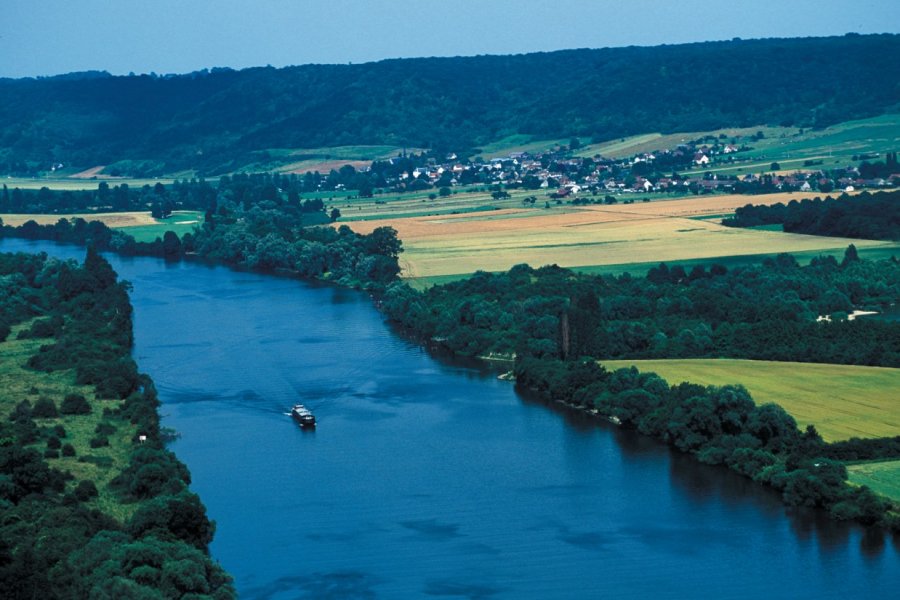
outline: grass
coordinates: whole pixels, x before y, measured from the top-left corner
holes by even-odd
[[[900,435],[900,369],[842,365],[723,359],[680,359],[674,360],[601,361],[605,368],[612,369],[635,366],[642,371],[655,372],[672,384],[684,381],[704,385],[740,384],[745,386],[758,404],[773,402],[781,406],[796,419],[801,429],[812,423],[826,441],[836,441],[853,437],[870,438]]]
[[[855,485],[866,485],[875,492],[900,502],[900,460],[860,463],[847,466],[849,482]]]
[[[30,326],[30,322],[16,326],[7,341],[0,343],[0,415],[5,419],[18,403],[27,398],[33,405],[40,396],[50,397],[58,406],[66,395],[72,393],[82,394],[92,404],[93,412],[88,415],[62,415],[58,418],[34,419],[40,428],[51,428],[56,425],[62,425],[68,434],[61,442],[73,444],[77,456],[47,460],[51,466],[72,474],[76,479],[68,484],[70,490],[81,480],[94,481],[100,496],[91,501],[92,505],[121,521],[127,519],[133,512],[136,506],[122,503],[108,488],[108,482],[127,465],[132,446],[131,438],[136,434],[134,426],[121,419],[104,419],[102,414],[104,407],[115,408],[119,403],[115,401],[97,399],[91,386],[76,385],[74,370],[56,371],[49,373],[30,370],[25,366],[28,358],[37,352],[41,346],[48,343],[47,339],[15,340],[17,332]],[[92,449],[89,444],[97,424],[104,421],[114,423],[117,432],[109,436],[110,446]],[[109,462],[105,466],[77,460],[88,455]],[[39,442],[31,447],[43,454],[45,443]]]

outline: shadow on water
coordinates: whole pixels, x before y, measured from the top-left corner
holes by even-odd
[[[374,587],[380,582],[379,578],[369,573],[354,571],[339,571],[327,573],[315,573],[308,575],[282,577],[263,586],[243,590],[242,597],[249,600],[275,600],[283,598],[292,600],[319,599],[325,600],[334,599],[368,599],[377,597]]]

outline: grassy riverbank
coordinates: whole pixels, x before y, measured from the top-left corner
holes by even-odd
[[[41,398],[50,399],[57,407],[68,394],[80,394],[86,398],[92,409],[90,414],[67,415],[61,414],[54,418],[34,418],[39,428],[50,430],[60,426],[66,431],[60,439],[63,444],[70,444],[75,450],[74,456],[61,456],[50,460],[50,465],[74,477],[67,486],[71,492],[80,480],[93,481],[100,495],[89,503],[122,523],[131,516],[137,507],[134,503],[125,503],[118,494],[112,492],[108,486],[111,480],[127,466],[133,446],[132,438],[136,435],[136,427],[123,418],[104,413],[104,409],[119,408],[121,401],[97,399],[93,386],[76,384],[75,369],[45,372],[27,368],[25,363],[47,343],[46,339],[15,339],[18,332],[30,328],[30,321],[13,328],[10,339],[0,345],[0,414],[9,415],[21,401],[27,400],[33,405]],[[116,431],[107,435],[108,446],[91,447],[91,440],[98,437],[97,429],[102,423]],[[46,446],[44,439],[28,446],[43,454]]]
[[[759,404],[772,402],[781,406],[796,419],[801,428],[813,424],[826,441],[836,441],[853,437],[874,438],[900,435],[900,399],[896,396],[900,387],[900,369],[846,365],[724,359],[679,359],[675,360],[635,360],[601,361],[606,368],[613,369],[635,366],[643,372],[655,372],[674,385],[683,381],[704,385],[743,384]]]

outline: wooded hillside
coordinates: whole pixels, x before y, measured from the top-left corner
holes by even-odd
[[[672,46],[572,50],[521,55],[390,60],[359,65],[311,65],[285,68],[217,69],[180,76],[112,76],[97,72],[40,79],[0,80],[0,173],[23,173],[49,169],[51,164],[91,166],[130,160],[125,169],[136,175],[151,175],[191,168],[206,174],[226,172],[261,158],[250,153],[276,148],[302,148],[357,144],[389,144],[462,151],[516,132],[548,137],[585,136],[603,140],[648,131],[694,131],[765,124],[817,126],[878,114],[900,104],[896,75],[900,70],[900,35],[848,35],[843,37],[780,39],[700,43]]]

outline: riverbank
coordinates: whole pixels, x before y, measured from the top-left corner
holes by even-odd
[[[208,555],[214,529],[198,496],[187,489],[191,479],[186,467],[165,449],[159,425],[157,391],[148,376],[139,375],[131,354],[133,334],[128,286],[120,282],[108,262],[90,249],[82,267],[47,259],[46,255],[0,254],[2,281],[14,284],[2,298],[3,331],[0,360],[0,410],[10,418],[0,420],[0,474],[4,482],[0,494],[5,509],[0,534],[7,557],[0,572],[0,591],[4,598],[64,598],[103,595],[127,597],[161,593],[171,598],[200,593],[222,600],[235,597],[230,578]]]

